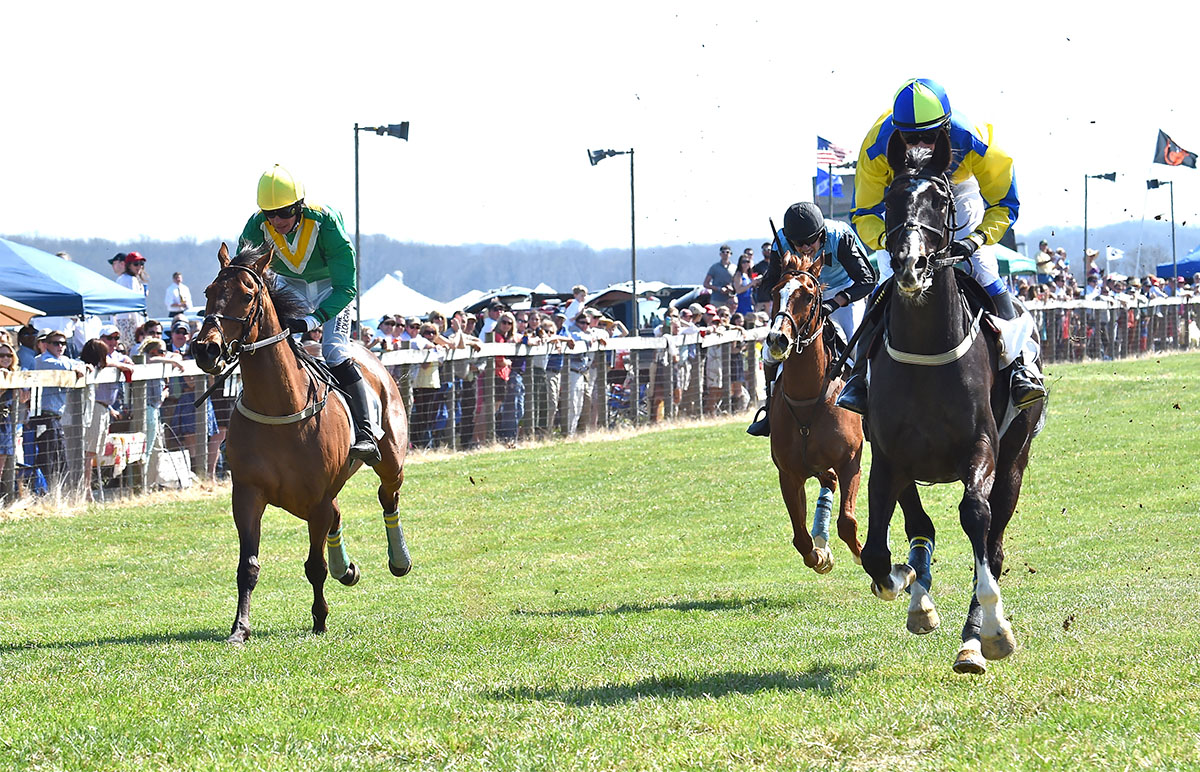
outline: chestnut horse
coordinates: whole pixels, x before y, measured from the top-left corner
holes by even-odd
[[[833,493],[841,482],[838,534],[859,563],[861,547],[854,515],[862,461],[863,433],[859,416],[834,406],[844,382],[828,372],[830,360],[824,341],[824,320],[820,312],[822,289],[819,275],[824,261],[800,258],[789,252],[782,258],[782,278],[774,289],[775,315],[764,343],[765,355],[783,364],[772,395],[770,430],[772,459],[778,470],[781,492],[793,526],[793,543],[807,566],[824,575],[833,567],[833,556],[828,544],[830,515]],[[821,486],[811,537],[806,528],[805,481],[816,476]]]
[[[361,464],[346,459],[354,434],[344,401],[335,397],[328,379],[304,363],[290,334],[279,319],[307,314],[302,300],[276,287],[268,268],[273,252],[264,247],[243,250],[231,260],[223,243],[218,253],[221,269],[206,290],[205,319],[192,348],[199,368],[212,374],[240,363],[243,388],[228,426],[226,458],[232,481],[232,510],[241,546],[237,573],[238,603],[229,643],[241,644],[250,636],[249,603],[259,575],[258,556],[263,512],[269,503],[308,522],[309,552],[304,568],[314,594],[312,612],[314,633],[325,633],[328,606],[322,589],[327,575],[326,548],[329,554],[328,570],[347,587],[357,582],[361,572],[348,558],[342,539],[338,493]],[[377,360],[360,346],[354,354],[364,378],[379,397],[383,437],[378,441],[383,460],[373,468],[380,480],[378,498],[383,510],[391,572],[400,577],[412,568],[397,511],[407,444],[406,414],[395,383]]]
[[[869,481],[869,530],[862,558],[876,596],[890,601],[907,588],[911,593],[907,628],[914,633],[928,633],[940,623],[929,592],[934,526],[921,504],[915,483],[963,483],[958,519],[970,542],[974,558],[974,587],[954,671],[962,673],[984,673],[988,661],[1006,657],[1016,648],[1011,623],[1005,618],[998,581],[1003,571],[1003,534],[1015,510],[1032,441],[1044,421],[1043,402],[1015,414],[1009,404],[1007,382],[999,368],[996,336],[981,332],[981,312],[968,303],[952,265],[960,260],[949,253],[954,231],[954,194],[946,173],[952,154],[944,132],[933,148],[906,148],[897,132],[888,148],[888,160],[896,176],[884,199],[886,232],[894,275],[892,296],[887,309],[884,351],[871,360],[868,420],[872,459]],[[903,509],[910,550],[908,563],[892,565],[888,542],[889,523],[898,501]],[[1007,430],[1000,433],[1005,417],[1012,418]]]

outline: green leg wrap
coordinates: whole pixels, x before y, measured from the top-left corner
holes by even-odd
[[[345,576],[349,568],[349,559],[341,537],[341,529],[328,535],[326,540],[329,570],[334,579],[340,579]]]
[[[384,520],[388,544],[388,554],[391,567],[406,573],[411,567],[411,558],[405,540],[398,512],[384,513]]]

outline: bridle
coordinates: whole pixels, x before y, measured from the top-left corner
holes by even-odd
[[[236,366],[242,354],[251,354],[258,349],[273,345],[290,336],[291,332],[287,329],[272,337],[251,343],[246,339],[258,326],[262,319],[264,308],[263,296],[267,291],[265,280],[258,272],[247,266],[231,264],[222,269],[214,281],[215,284],[226,271],[234,270],[242,272],[249,276],[255,287],[253,310],[243,317],[239,317],[216,313],[206,315],[201,327],[201,332],[210,325],[214,326],[221,337],[221,353],[231,369]],[[240,334],[236,339],[227,342],[219,323],[221,320],[240,324]]]
[[[816,290],[810,302],[806,307],[809,311],[805,328],[802,328],[788,308],[781,304],[779,310],[776,314],[775,319],[784,318],[791,326],[795,337],[789,347],[798,355],[822,333],[822,327],[819,310],[822,299],[822,284],[815,275],[808,271],[797,269],[792,269],[783,273],[780,280],[780,286],[792,278],[806,276],[812,280]]]
[[[215,376],[211,385],[195,400],[194,405],[198,407],[214,392],[223,385],[225,381],[239,365],[241,354],[253,354],[256,350],[270,346],[290,337],[290,330],[285,328],[278,334],[259,341],[247,342],[247,338],[257,327],[262,318],[264,309],[263,296],[267,289],[264,279],[254,270],[246,266],[230,264],[219,272],[213,283],[217,282],[226,271],[232,270],[241,271],[248,275],[255,286],[253,311],[242,317],[238,317],[215,313],[206,315],[197,336],[211,325],[221,337],[221,357],[227,364],[224,370]],[[238,323],[241,329],[239,337],[227,343],[219,321],[228,321]]]
[[[942,224],[940,229],[932,225],[910,219],[896,224],[885,232],[885,247],[895,243],[893,235],[924,230],[936,237],[938,245],[934,252],[926,257],[926,267],[922,274],[951,266],[962,260],[950,254],[950,247],[954,234],[958,228],[956,209],[953,204],[953,189],[946,173],[937,176],[917,173],[910,173],[896,176],[890,185],[893,189],[898,183],[912,181],[927,181],[939,189],[947,201],[946,212],[942,219]],[[892,261],[896,259],[892,252]]]

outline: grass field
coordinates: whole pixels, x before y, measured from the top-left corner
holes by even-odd
[[[904,632],[905,604],[879,602],[839,541],[833,573],[818,577],[795,554],[765,441],[744,435],[742,422],[413,463],[400,508],[416,567],[402,580],[388,575],[383,528],[368,473],[357,476],[342,497],[350,555],[365,571],[358,587],[328,584],[330,633],[312,637],[304,524],[279,510],[267,511],[249,645],[224,645],[234,611],[237,544],[226,495],[0,521],[0,769],[73,770],[717,769],[948,770],[1200,769],[1199,478],[1200,355],[1052,367],[1051,419],[1036,444],[1019,510],[1008,532],[1004,601],[1019,640],[1017,653],[976,678],[951,673],[971,580],[969,548],[957,522],[958,485],[922,490],[940,532],[933,584],[944,627],[922,638]],[[858,500],[865,533],[866,484]]]

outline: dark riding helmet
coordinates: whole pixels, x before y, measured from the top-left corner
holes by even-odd
[[[820,239],[820,247],[825,243],[826,228],[823,214],[817,206],[810,202],[799,202],[791,206],[785,214],[783,229],[786,239],[792,244],[797,246],[810,243],[816,240]]]

